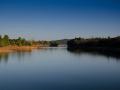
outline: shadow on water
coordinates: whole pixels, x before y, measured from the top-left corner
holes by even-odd
[[[84,53],[88,54],[93,55],[103,56],[107,58],[115,58],[116,60],[120,60],[120,53],[118,52],[114,52],[103,50],[96,50],[86,49],[88,48],[84,49],[86,48],[82,49],[71,49],[67,48],[68,51],[73,54],[77,55],[86,54]]]
[[[18,59],[19,60],[24,60],[22,59],[26,56],[30,56],[31,55],[31,51],[16,51],[18,52],[5,53],[0,53],[0,63],[3,62],[7,63],[9,58],[11,57],[15,57],[15,55]]]

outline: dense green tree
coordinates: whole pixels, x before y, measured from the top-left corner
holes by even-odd
[[[7,45],[12,45],[17,46],[15,45],[20,46],[30,46],[34,44],[32,43],[34,42],[30,41],[25,40],[25,38],[20,37],[17,39],[9,39],[9,36],[8,35],[4,35],[3,39],[1,35],[0,38],[0,47],[9,46]],[[37,44],[39,44],[35,41],[33,41]]]
[[[10,44],[9,40],[9,36],[8,35],[4,35],[3,40],[4,46],[8,46]]]
[[[10,44],[8,35],[4,35],[3,39],[1,35],[0,38],[0,47],[11,45]]]
[[[0,34],[0,48],[2,45],[2,36]]]

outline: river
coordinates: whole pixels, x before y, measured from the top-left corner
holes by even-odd
[[[42,48],[44,49],[34,50],[31,52],[20,52],[4,53],[0,54],[0,90],[120,90],[120,58],[115,56],[98,54],[99,53],[81,52],[71,52],[66,49],[67,48]]]

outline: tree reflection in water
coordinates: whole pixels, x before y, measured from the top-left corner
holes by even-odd
[[[3,60],[5,62],[8,62],[9,53],[1,53],[0,56],[0,64]]]
[[[24,60],[22,59],[26,56],[30,56],[31,55],[31,51],[16,51],[18,52],[5,53],[0,53],[0,63],[4,62],[7,63],[10,56],[11,57],[15,57],[15,55],[18,59],[16,60]]]
[[[71,49],[67,48],[67,50],[73,54],[77,55],[86,54],[84,53],[92,55],[105,56],[107,58],[115,58],[116,60],[120,60],[120,53],[116,52],[112,52],[104,50],[100,50],[86,49]]]

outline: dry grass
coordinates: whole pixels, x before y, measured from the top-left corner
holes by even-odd
[[[21,47],[17,46],[9,46],[5,47],[0,47],[0,53],[4,53],[18,51],[32,51],[34,49],[41,48],[38,46],[19,46]]]

